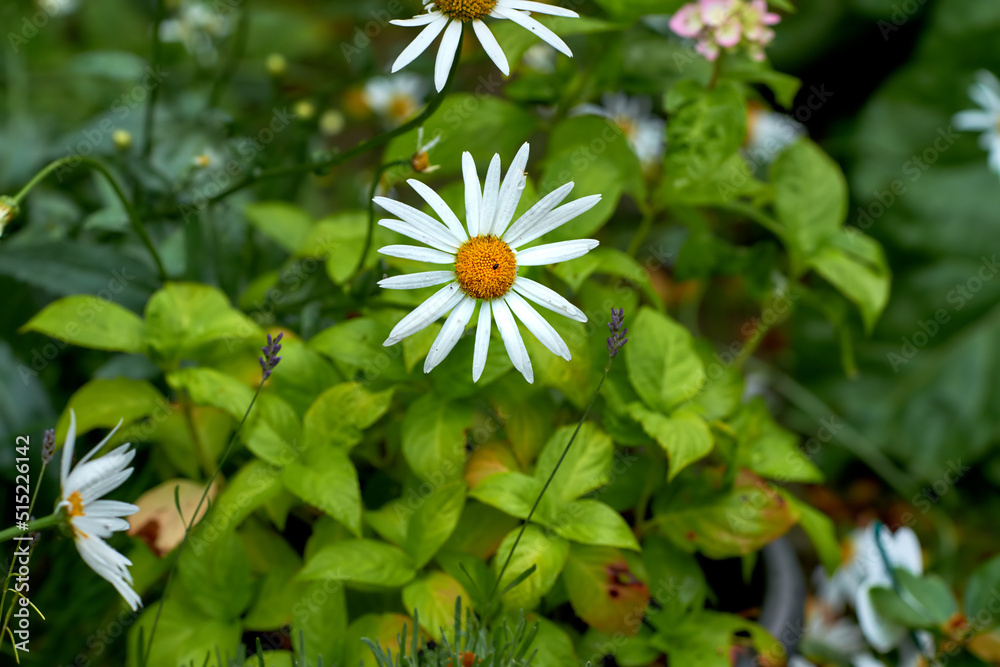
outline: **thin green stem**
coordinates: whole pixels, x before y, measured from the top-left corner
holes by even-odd
[[[593,407],[613,363],[613,358],[609,358],[598,385],[590,402],[581,417],[572,435],[534,503],[519,531],[514,543],[511,548],[494,584],[490,594],[490,600],[494,596],[499,585],[517,547],[524,533],[541,501],[567,455],[581,428]]]
[[[707,87],[709,90],[714,89],[720,78],[725,54],[724,50],[720,52],[713,64],[712,74]]]
[[[20,535],[51,527],[60,523],[61,519],[58,515],[53,514],[48,516],[29,522],[26,529],[22,529],[15,526],[0,531],[0,542],[6,541]]]
[[[369,192],[368,199],[368,226],[362,251],[357,266],[355,270],[355,274],[360,273],[364,265],[365,259],[369,251],[373,237],[375,222],[375,205],[374,198],[379,183],[386,172],[393,167],[410,165],[407,160],[397,160],[380,165],[376,170]]]
[[[640,224],[631,240],[627,250],[628,254],[634,258],[638,253],[652,228],[655,215],[652,207],[647,204],[642,206],[642,216]]]
[[[261,181],[288,176],[321,171],[343,164],[387,143],[394,138],[420,126],[439,108],[452,84],[457,73],[459,58],[456,56],[445,85],[442,89],[419,115],[406,123],[392,130],[362,142],[350,150],[336,154],[323,160],[294,165],[263,170],[253,173],[214,196],[207,199],[206,205],[212,205],[243,189]],[[461,35],[458,48],[461,53],[462,39]]]
[[[233,449],[237,437],[247,420],[264,384],[263,378],[257,388],[239,424],[233,433],[212,475],[208,481],[201,497],[185,528],[185,532],[181,542],[173,553],[173,560],[169,569],[163,593],[158,603],[147,646],[141,664],[144,667],[149,663],[156,631],[169,590],[180,556],[206,499],[225,462]]]
[[[161,282],[167,280],[167,274],[161,259],[137,212],[115,177],[103,162],[94,158],[79,156],[69,156],[53,161],[41,170],[13,197],[14,204],[19,205],[29,192],[39,183],[55,171],[67,165],[75,164],[84,164],[98,172],[106,179],[123,205],[132,227],[149,253],[155,265]]]
[[[762,312],[762,316],[758,321],[757,327],[749,340],[745,342],[733,362],[733,367],[738,370],[742,369],[747,360],[752,357],[763,341],[771,330],[785,321],[789,315],[794,304],[789,302],[783,312],[780,312],[774,307],[780,297],[770,300]],[[774,316],[769,324],[767,314],[773,312]]]
[[[145,109],[143,129],[143,144],[141,154],[143,158],[148,158],[152,152],[153,146],[153,129],[155,108],[161,83],[157,83],[150,92],[149,99]],[[155,72],[160,65],[162,56],[162,43],[160,39],[160,27],[165,14],[165,0],[157,0],[156,5],[153,26],[151,57],[151,66]]]

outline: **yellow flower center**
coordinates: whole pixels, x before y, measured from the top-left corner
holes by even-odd
[[[74,491],[68,498],[67,500],[70,504],[69,514],[70,518],[81,516],[84,516],[82,496],[79,491]]]
[[[388,112],[391,118],[398,121],[404,121],[414,112],[416,106],[413,99],[407,95],[397,95],[391,101]]]
[[[435,7],[441,12],[451,18],[463,22],[484,18],[489,15],[497,3],[497,0],[435,0]]]
[[[618,116],[614,118],[614,122],[626,137],[628,139],[634,141],[636,137],[638,128],[633,119],[627,116]]]
[[[462,244],[456,253],[455,268],[459,285],[466,294],[477,299],[497,299],[509,291],[515,280],[517,272],[517,266],[513,250],[501,239],[492,235],[474,237]]]

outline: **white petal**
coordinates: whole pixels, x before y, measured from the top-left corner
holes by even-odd
[[[483,198],[482,207],[480,212],[479,233],[485,235],[491,232],[494,218],[495,218],[500,185],[501,163],[499,154],[495,154],[490,163],[483,189]]]
[[[507,242],[513,249],[530,242],[561,226],[570,220],[589,210],[600,201],[602,195],[591,195],[568,203],[552,211],[536,223],[530,231],[519,234],[515,240]]]
[[[61,461],[61,468],[60,477],[63,494],[63,500],[76,489],[67,489],[66,481],[70,473],[74,447],[75,449],[76,423],[75,412],[71,407],[70,412],[70,423],[64,443]]]
[[[100,576],[110,583],[125,600],[134,612],[141,606],[141,598],[130,586],[132,580],[126,566],[130,561],[98,538],[77,538],[75,543],[82,559]]]
[[[400,54],[392,65],[391,72],[395,73],[410,63],[426,49],[448,24],[449,20],[446,16],[440,15],[426,26],[417,36]]]
[[[525,346],[509,308],[503,298],[492,300],[492,309],[494,318],[508,354],[514,366],[525,378],[528,383],[533,383],[533,371]]]
[[[551,264],[566,261],[580,257],[599,245],[598,241],[590,239],[584,239],[559,242],[541,245],[516,252],[515,256],[518,266],[535,266]]]
[[[918,538],[912,529],[904,526],[898,530],[890,538],[885,539],[888,535],[888,529],[881,530],[883,537],[888,557],[895,567],[900,567],[914,574],[919,575],[923,573],[923,557]]]
[[[453,63],[457,55],[462,27],[462,23],[458,21],[452,21],[444,32],[436,59],[434,79],[437,92],[442,91],[446,83]]]
[[[425,213],[413,207],[398,201],[384,197],[375,197],[374,201],[381,207],[394,214],[401,220],[412,225],[430,236],[437,238],[440,243],[456,249],[465,240],[456,236],[449,228]]]
[[[428,228],[408,222],[392,219],[382,219],[377,223],[381,226],[427,244],[444,253],[454,254],[457,250],[457,246],[454,241],[449,239],[445,243],[445,237],[432,228]]]
[[[473,365],[473,381],[477,383],[484,370],[487,359],[491,333],[491,325],[490,302],[485,300],[481,302],[475,341]]]
[[[556,292],[545,286],[532,280],[518,276],[512,287],[515,292],[541,306],[580,322],[587,322],[587,317],[582,311]]]
[[[411,274],[398,275],[382,279],[377,284],[384,289],[416,289],[441,284],[455,279],[455,273],[452,271],[430,271]]]
[[[428,373],[442,361],[457,344],[470,320],[476,304],[476,300],[466,296],[452,311],[432,345],[425,360],[424,372]]]
[[[438,12],[430,12],[408,19],[394,19],[390,21],[391,24],[399,26],[410,27],[423,26],[431,23],[438,19],[442,18],[444,15]]]
[[[79,487],[80,492],[84,503],[89,503],[100,498],[119,487],[122,484],[130,477],[134,469],[132,468],[126,468],[126,469],[110,473],[96,480],[92,483]]]
[[[531,0],[500,0],[497,6],[519,10],[530,11],[543,14],[573,18],[578,18],[579,14],[571,10],[538,2]]]
[[[976,73],[975,77],[977,83],[971,87],[969,92],[972,99],[985,108],[996,111],[1000,109],[1000,81],[990,72],[986,70],[981,70]]]
[[[415,246],[403,245],[390,245],[379,249],[379,253],[389,256],[437,264],[453,264],[455,260],[455,254],[437,250]]]
[[[572,359],[567,345],[551,325],[538,314],[525,300],[515,293],[510,292],[503,297],[513,312],[535,337],[550,351],[568,361]]]
[[[491,16],[508,19],[527,29],[559,51],[570,57],[573,55],[568,45],[552,31],[525,13],[519,10],[509,9],[502,9],[498,7],[491,14]]]
[[[905,629],[893,622],[879,616],[871,599],[870,591],[877,585],[871,581],[862,583],[858,590],[855,602],[855,607],[859,625],[865,637],[870,645],[880,652],[886,652],[898,645],[905,635]]]
[[[1000,115],[991,112],[978,110],[965,110],[954,115],[952,121],[956,129],[960,131],[987,131],[997,127],[997,123],[1000,122]]]
[[[399,321],[390,333],[383,345],[389,346],[423,329],[447,313],[465,296],[456,282],[443,288],[430,297]]]
[[[499,191],[497,208],[490,234],[501,237],[509,225],[524,189],[526,181],[525,170],[529,153],[529,143],[524,143],[515,156],[509,168]]]
[[[109,517],[118,517],[129,516],[139,511],[139,507],[133,504],[119,501],[109,500],[97,500],[87,505],[86,510],[87,516],[94,518]]]
[[[546,195],[525,212],[503,235],[503,239],[509,244],[518,242],[520,237],[531,232],[535,226],[545,219],[552,210],[561,203],[573,188],[575,183],[569,182]]]
[[[510,72],[508,62],[504,53],[498,42],[484,22],[480,20],[473,20],[473,27],[474,31],[487,54],[505,76],[508,76]]]
[[[122,473],[135,456],[135,451],[129,449],[130,445],[126,444],[95,460],[77,464],[66,480],[66,493],[79,491],[85,502],[97,498],[116,487],[106,487],[106,481],[116,475]],[[106,488],[104,492],[98,492],[100,488]],[[122,480],[127,479],[127,474]]]
[[[463,174],[465,186],[466,217],[469,235],[474,236],[479,235],[480,226],[479,222],[482,205],[482,193],[474,160],[469,152],[464,152],[462,158]]]
[[[409,179],[408,182],[415,191],[426,201],[445,224],[460,243],[466,241],[468,237],[465,229],[462,225],[458,218],[448,205],[434,190],[425,184],[414,179]]]

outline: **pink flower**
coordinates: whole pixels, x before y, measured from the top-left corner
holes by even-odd
[[[674,14],[669,23],[670,29],[681,37],[690,38],[694,38],[698,36],[704,27],[701,18],[699,8],[696,4],[692,3],[683,6]]]
[[[712,27],[717,27],[728,21],[739,13],[740,0],[700,0],[701,14],[702,21],[706,24]]]
[[[737,17],[730,17],[718,26],[715,31],[715,39],[719,46],[727,48],[736,46],[742,39],[743,26]]]

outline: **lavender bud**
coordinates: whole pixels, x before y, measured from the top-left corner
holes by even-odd
[[[50,463],[54,456],[55,450],[55,429],[48,429],[44,433],[41,457],[44,464]]]
[[[269,379],[271,373],[281,360],[281,356],[277,356],[281,349],[280,342],[283,336],[283,331],[274,338],[269,334],[267,336],[267,345],[261,348],[263,355],[259,360],[263,373],[263,381]]]
[[[607,324],[612,335],[607,340],[607,348],[610,359],[614,359],[617,354],[628,340],[626,336],[628,330],[624,325],[624,310],[620,309],[612,308],[612,313],[611,322]]]

